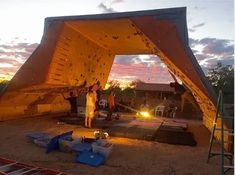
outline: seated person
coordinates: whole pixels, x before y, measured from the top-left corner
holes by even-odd
[[[177,108],[174,101],[171,101],[168,106],[167,109],[167,115],[165,116],[173,118],[175,117],[175,115]]]

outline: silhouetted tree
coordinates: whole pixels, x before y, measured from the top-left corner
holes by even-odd
[[[109,88],[103,91],[103,93],[109,94],[108,93],[111,91],[109,90],[113,90],[115,94],[115,96],[119,97],[124,96],[134,98],[135,96],[135,92],[134,87],[136,86],[132,86],[136,83],[134,81],[129,84],[130,85],[125,88],[123,90],[120,86],[121,83],[117,80],[112,80],[108,82]]]
[[[219,90],[222,90],[224,94],[224,102],[227,103],[234,103],[234,66],[232,65],[222,65],[221,62],[218,62],[216,66],[213,68],[209,70],[208,75],[209,80],[214,88],[215,91],[218,95]]]
[[[0,81],[0,95],[2,92],[5,88],[9,82],[8,80],[4,80]]]

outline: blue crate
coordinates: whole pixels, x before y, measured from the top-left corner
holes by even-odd
[[[59,135],[60,137],[60,139],[71,141],[74,139],[72,137],[73,131],[68,131],[70,132],[66,132]]]
[[[49,153],[55,150],[59,149],[59,141],[60,135],[53,137],[48,144],[47,147],[46,153]]]
[[[55,150],[58,150],[59,148],[59,139],[70,140],[72,140],[72,135],[73,131],[68,131],[70,132],[66,132],[52,138],[47,146],[46,154],[47,153],[49,153]]]
[[[59,139],[64,140],[72,141],[72,135],[73,131],[68,131],[70,132],[66,132],[59,135],[55,136],[54,137],[47,133],[43,132],[35,132],[27,134],[26,137],[28,140],[42,147],[46,148],[46,153],[49,153],[55,150],[59,149]]]
[[[80,153],[84,151],[91,151],[92,149],[91,143],[76,143],[76,144],[72,146],[72,151],[77,152],[75,153]]]
[[[89,165],[95,167],[97,167],[101,165],[105,162],[105,157],[97,153],[95,153],[88,151],[83,151],[82,153],[76,156],[76,160],[74,160],[78,163],[81,163]]]

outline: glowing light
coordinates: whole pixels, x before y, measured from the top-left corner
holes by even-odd
[[[141,112],[137,112],[136,115],[139,117],[146,118],[150,118],[151,116],[149,112],[147,111],[139,111]]]
[[[145,111],[143,111],[139,113],[144,117],[150,117],[150,116],[149,112]]]

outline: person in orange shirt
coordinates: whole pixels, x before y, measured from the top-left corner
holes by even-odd
[[[114,93],[112,89],[109,94],[108,101],[109,106],[109,110],[107,115],[106,120],[110,120],[109,121],[113,119],[111,118],[112,116],[113,111],[115,107]]]

